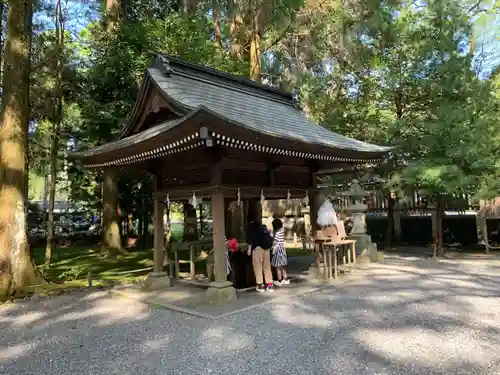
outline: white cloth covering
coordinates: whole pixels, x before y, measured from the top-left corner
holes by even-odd
[[[338,221],[336,213],[334,208],[331,202],[327,199],[325,199],[318,211],[317,224],[323,227],[324,227],[337,225]]]

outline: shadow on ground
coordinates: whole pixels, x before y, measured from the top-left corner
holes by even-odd
[[[126,299],[112,298],[105,292],[82,293],[37,301],[30,301],[0,308],[0,373],[23,374],[43,373],[58,374],[219,374],[408,374],[499,374],[498,348],[500,344],[500,261],[479,259],[447,259],[438,261],[419,257],[392,255],[384,263],[371,265],[364,273],[364,277],[346,282],[324,290],[240,313],[217,321],[213,321],[146,306]]]

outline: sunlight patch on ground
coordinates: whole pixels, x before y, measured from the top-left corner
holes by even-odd
[[[56,318],[50,320],[41,325],[37,325],[37,329],[44,329],[55,324],[66,322],[82,320],[95,317],[99,318],[98,324],[102,326],[112,325],[118,323],[137,321],[147,318],[149,311],[147,306],[128,300],[117,298],[111,298],[107,295],[103,295],[86,302],[89,304],[85,308],[80,310],[62,314]]]
[[[39,342],[34,341],[30,342],[25,342],[21,344],[15,345],[9,345],[8,347],[0,348],[0,363],[12,361],[22,357],[30,355],[36,348],[39,344]]]
[[[47,312],[28,312],[24,314],[11,319],[10,322],[13,327],[17,327],[20,328],[34,323],[42,319],[47,316]]]
[[[152,350],[159,350],[168,348],[169,345],[171,341],[170,336],[170,335],[165,334],[161,334],[159,335],[155,335],[154,338],[147,340],[144,342],[144,346]]]
[[[119,322],[123,324],[124,321],[139,321],[147,318],[149,314],[149,310],[148,306],[128,300],[117,298],[111,298],[107,299],[99,300],[91,311],[91,315],[97,315],[101,316],[100,325],[111,325]]]
[[[218,354],[222,355],[226,355],[228,351],[239,351],[253,346],[253,340],[248,336],[244,334],[234,332],[226,327],[218,327],[210,328],[204,331],[201,336],[201,342],[204,343],[210,342],[209,347],[206,344],[200,345],[205,355],[210,356]]]
[[[389,357],[404,364],[426,366],[449,367],[467,363],[486,367],[496,360],[495,349],[488,351],[489,342],[472,337],[468,332],[455,330],[451,332],[436,332],[430,329],[408,327],[396,329],[361,329],[357,331],[356,338],[359,343],[382,357]]]
[[[297,325],[305,327],[311,327],[326,328],[332,325],[333,321],[327,317],[319,313],[303,311],[303,309],[300,309],[296,306],[290,305],[282,304],[273,307],[272,315],[275,320],[280,323],[291,324]]]
[[[422,292],[419,293],[415,291],[397,291],[395,292],[391,292],[389,293],[385,292],[375,293],[371,293],[367,300],[383,305],[388,305],[400,303],[403,301],[407,303],[420,300],[420,299],[425,298],[426,294]]]

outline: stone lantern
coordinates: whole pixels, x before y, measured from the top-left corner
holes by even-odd
[[[364,190],[361,186],[357,180],[353,180],[349,190],[342,194],[349,198],[349,203],[345,209],[351,214],[353,221],[353,226],[350,235],[361,235],[366,234],[366,227],[364,218],[364,214],[368,207],[364,202],[364,198],[370,195],[370,193]]]
[[[349,189],[342,194],[349,198],[349,203],[346,208],[347,213],[352,216],[353,225],[348,237],[350,239],[356,240],[356,245],[357,261],[361,263],[373,261],[377,261],[379,257],[376,244],[372,243],[371,236],[366,233],[366,228],[365,213],[368,207],[364,202],[364,199],[371,194],[364,189],[357,180],[353,180]]]

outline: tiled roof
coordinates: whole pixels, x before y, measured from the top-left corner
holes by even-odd
[[[332,148],[372,153],[385,153],[391,150],[391,147],[380,146],[360,141],[331,132],[318,124],[310,121],[294,102],[291,95],[272,88],[268,88],[248,80],[166,56],[162,56],[163,60],[167,59],[167,64],[158,63],[148,70],[149,75],[158,86],[167,96],[189,110],[202,106],[221,116],[235,123],[265,135],[297,141]]]

